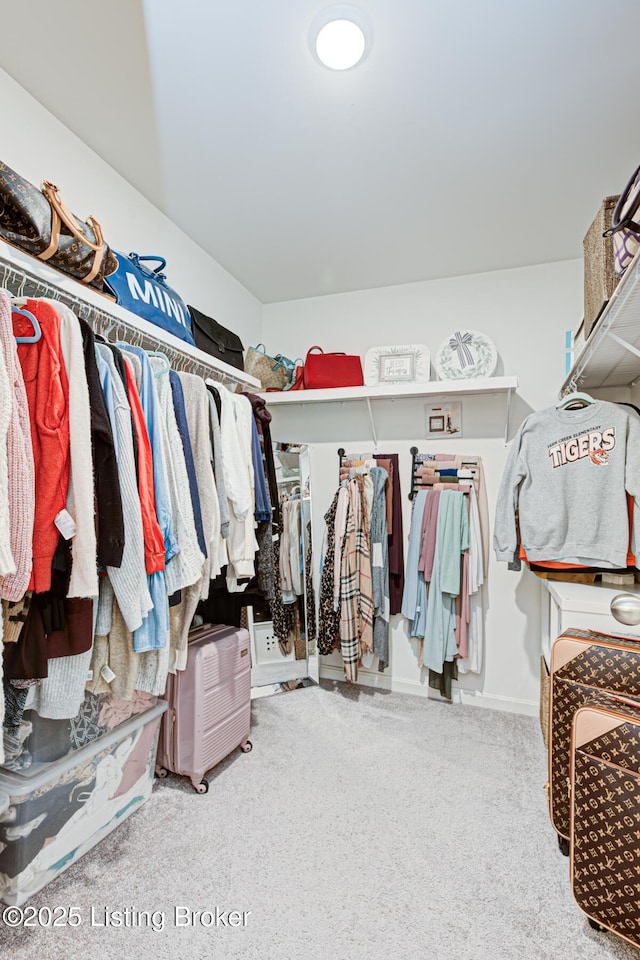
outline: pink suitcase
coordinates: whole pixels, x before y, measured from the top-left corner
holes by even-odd
[[[157,776],[163,778],[170,771],[189,777],[196,791],[205,794],[210,787],[203,775],[239,746],[246,753],[253,748],[249,740],[251,673],[250,638],[247,630],[223,625],[205,625],[190,631],[187,665],[185,670],[169,676],[165,693],[169,706],[163,718],[156,769]]]

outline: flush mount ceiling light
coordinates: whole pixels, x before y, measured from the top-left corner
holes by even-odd
[[[326,9],[313,21],[309,36],[311,50],[317,60],[330,69],[339,71],[348,70],[360,62],[369,51],[371,44],[371,28],[367,16],[359,9],[349,4],[337,4]]]

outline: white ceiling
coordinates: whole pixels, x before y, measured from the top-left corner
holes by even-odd
[[[332,0],[136,0],[25,0],[3,8],[0,65],[195,239],[264,303],[571,258],[581,256],[581,241],[603,195],[619,191],[640,158],[640,72],[637,53],[640,22],[639,0],[375,0],[354,0],[373,23],[373,45],[367,58],[352,71],[332,72],[320,66],[308,50],[308,25]]]

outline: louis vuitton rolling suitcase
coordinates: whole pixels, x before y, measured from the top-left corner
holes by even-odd
[[[587,704],[607,706],[615,695],[640,701],[640,641],[630,638],[570,628],[554,642],[551,654],[551,673],[549,719],[549,779],[548,783],[550,818],[557,833],[560,849],[565,855],[569,855],[570,821],[570,767],[572,722],[577,709]]]
[[[156,770],[157,777],[166,777],[168,770],[190,778],[197,793],[206,793],[210,787],[203,775],[239,746],[245,752],[251,751],[250,730],[250,697],[251,685],[250,640],[248,630],[228,626],[205,625],[190,631],[186,670],[169,675],[165,694],[169,707],[163,719]]]
[[[571,776],[572,790],[571,813],[571,881],[574,898],[594,929],[607,929],[640,948],[640,709],[627,703],[613,701],[609,707],[590,705],[577,709],[573,726]]]

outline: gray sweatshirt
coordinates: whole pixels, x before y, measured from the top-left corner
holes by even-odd
[[[640,421],[618,404],[597,401],[583,408],[574,410],[551,407],[526,417],[511,446],[499,492],[494,530],[494,547],[498,561],[512,561],[517,544],[515,511],[518,507],[521,539],[529,561],[569,561],[573,558],[591,559],[594,564],[599,560],[616,567],[626,567],[629,542],[629,518],[626,491],[636,499],[634,515],[634,544],[640,542]]]

